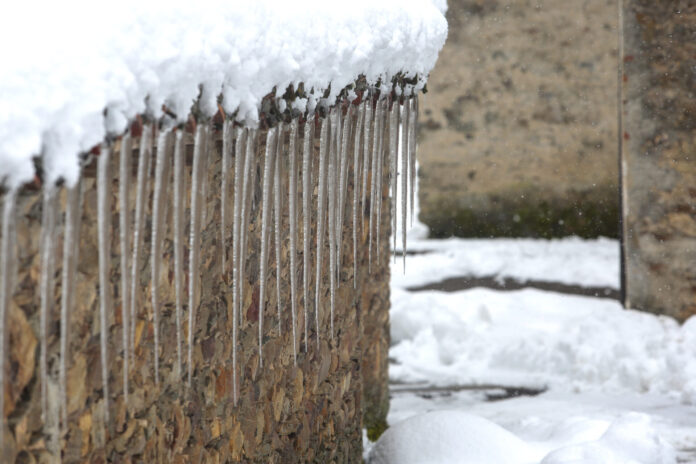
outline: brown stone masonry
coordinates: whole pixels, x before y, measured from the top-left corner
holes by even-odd
[[[15,283],[7,318],[9,336],[5,376],[4,462],[54,462],[59,453],[63,462],[161,462],[356,463],[362,460],[362,427],[377,428],[384,424],[388,407],[387,378],[390,208],[389,203],[389,156],[384,156],[380,250],[379,262],[373,254],[372,273],[368,273],[368,232],[361,219],[369,214],[369,200],[359,213],[358,274],[353,276],[353,142],[349,143],[347,198],[343,223],[342,257],[336,298],[333,340],[330,335],[330,283],[328,239],[324,239],[319,334],[314,330],[316,219],[312,220],[308,347],[304,342],[304,301],[302,287],[302,177],[299,173],[297,257],[297,365],[294,365],[290,303],[290,264],[288,200],[288,123],[280,160],[282,189],[281,252],[277,257],[271,234],[263,334],[263,367],[259,367],[258,333],[259,317],[259,266],[262,190],[266,130],[259,130],[252,174],[255,178],[245,266],[244,295],[238,342],[239,404],[233,405],[232,272],[222,273],[221,255],[227,255],[227,267],[231,270],[232,243],[231,232],[221,241],[221,174],[222,126],[211,122],[212,144],[205,178],[203,223],[200,229],[200,303],[195,312],[192,387],[187,389],[187,337],[189,308],[183,304],[183,372],[177,370],[177,342],[173,246],[172,187],[162,201],[167,205],[159,282],[159,385],[155,385],[153,355],[154,343],[151,266],[152,195],[155,165],[153,156],[145,215],[144,240],[139,261],[131,265],[140,267],[136,306],[135,355],[129,369],[129,406],[124,402],[123,379],[121,253],[119,238],[119,139],[111,145],[110,288],[113,309],[108,315],[108,355],[109,421],[105,419],[100,357],[99,278],[96,163],[93,159],[83,170],[81,216],[74,306],[69,316],[67,375],[67,423],[59,425],[59,371],[62,249],[66,188],[59,188],[54,292],[47,325],[48,405],[45,426],[41,416],[40,334],[40,240],[42,225],[42,189],[26,187],[18,193],[16,231],[18,256]],[[188,269],[193,135],[186,132],[184,269]],[[316,218],[320,125],[317,121],[312,160],[312,216]],[[139,137],[134,137],[130,186],[131,215],[135,202]],[[281,315],[278,321],[276,282],[280,280]],[[231,216],[232,193],[227,202]],[[234,168],[234,151],[229,166]]]

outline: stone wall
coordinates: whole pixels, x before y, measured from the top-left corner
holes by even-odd
[[[27,187],[19,193],[17,229],[19,260],[17,278],[9,314],[9,355],[5,391],[5,462],[52,462],[51,451],[61,450],[64,462],[248,462],[271,463],[302,462],[361,462],[362,426],[378,429],[385,422],[388,405],[387,374],[389,275],[388,259],[389,207],[383,209],[380,263],[373,261],[371,276],[367,270],[368,234],[358,234],[358,276],[353,275],[352,220],[345,220],[340,287],[336,295],[335,338],[329,336],[329,272],[322,272],[319,347],[314,329],[315,219],[312,228],[309,345],[305,347],[302,287],[302,230],[298,237],[297,295],[298,359],[294,366],[290,308],[288,213],[284,205],[280,282],[283,312],[279,323],[276,308],[276,258],[271,250],[264,328],[264,368],[258,366],[260,212],[264,130],[260,133],[253,175],[257,178],[247,254],[244,300],[239,335],[239,403],[232,404],[232,280],[221,273],[221,253],[231,254],[230,243],[221,243],[220,210],[221,133],[217,125],[215,147],[208,170],[205,220],[201,229],[201,301],[195,320],[192,388],[186,387],[186,368],[177,372],[172,230],[168,226],[164,243],[160,290],[160,384],[155,386],[153,374],[153,331],[150,271],[150,207],[142,256],[137,312],[135,363],[130,369],[130,406],[124,403],[122,376],[123,363],[118,214],[118,176],[114,176],[112,191],[111,279],[114,308],[108,316],[110,421],[104,421],[99,343],[98,276],[96,183],[93,162],[85,170],[75,309],[69,317],[68,418],[64,434],[41,424],[39,354],[39,245],[42,211],[41,190]],[[49,414],[54,415],[58,399],[59,315],[61,285],[59,277],[48,327]],[[192,136],[186,135],[188,144],[186,186],[191,187]],[[283,192],[288,192],[287,157],[283,157]],[[117,173],[119,141],[113,146],[112,171]],[[318,156],[314,156],[314,211],[315,217]],[[60,277],[62,244],[59,239],[55,276]],[[60,211],[64,211],[65,193],[61,188]],[[328,251],[325,252],[323,269],[329,269]],[[353,218],[349,200],[345,218]],[[348,199],[351,195],[353,175],[349,176]],[[386,182],[382,200],[388,205]],[[132,182],[131,204],[136,193]],[[185,350],[187,323],[183,332]],[[62,214],[57,217],[62,231]]]
[[[573,234],[584,236],[617,236],[619,214],[617,136],[617,3],[612,0],[569,1],[565,0],[449,0],[449,37],[428,82],[429,93],[422,98],[419,143],[420,217],[436,236],[559,236]]]
[[[623,54],[622,161],[623,170],[625,279],[626,305],[662,314],[667,314],[683,320],[696,312],[696,153],[696,74],[694,70],[696,51],[696,6],[691,2],[657,2],[646,0],[624,0],[622,5],[623,23]]]

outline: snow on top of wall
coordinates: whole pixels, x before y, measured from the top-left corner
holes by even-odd
[[[433,67],[447,34],[447,24],[442,12],[443,0],[352,0],[348,3],[328,0],[199,0],[88,2],[73,0],[65,2],[44,2],[39,8],[30,2],[15,2],[7,7],[0,18],[0,146],[0,180],[13,188],[31,179],[34,173],[32,157],[42,153],[48,183],[63,177],[70,185],[78,178],[78,154],[101,142],[106,135],[124,132],[129,120],[142,112],[160,118],[163,103],[182,121],[200,95],[200,111],[209,116],[217,110],[217,96],[223,94],[223,108],[229,113],[237,112],[238,119],[252,125],[257,121],[260,101],[275,87],[281,95],[288,85],[302,83],[318,97],[331,86],[330,104],[341,89],[363,74],[370,84],[402,73],[424,79]]]

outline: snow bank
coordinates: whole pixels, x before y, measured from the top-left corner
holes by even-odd
[[[498,292],[486,289],[475,289],[449,294],[430,291],[413,293],[394,288],[392,292],[391,329],[392,339],[390,377],[394,381],[450,385],[474,383],[492,383],[550,387],[573,391],[589,391],[593,390],[647,392],[665,394],[688,403],[696,403],[696,316],[681,326],[673,319],[624,309],[616,301],[559,294],[531,289],[512,292]]]
[[[579,443],[558,449],[550,453],[541,462],[541,464],[671,464],[677,463],[675,450],[660,437],[650,424],[650,418],[646,414],[630,413],[616,420],[598,440]]]
[[[156,118],[161,116],[164,103],[182,122],[194,101],[200,97],[200,109],[206,116],[214,113],[220,93],[225,111],[252,125],[257,119],[261,99],[276,87],[281,95],[290,84],[304,83],[306,89],[315,89],[310,104],[330,86],[329,104],[339,91],[363,74],[371,84],[382,78],[388,80],[400,72],[424,79],[433,66],[447,34],[442,1],[424,0],[355,0],[348,3],[317,0],[276,1],[272,0],[239,1],[219,0],[151,2],[124,0],[117,2],[89,2],[73,1],[41,4],[39,15],[35,4],[15,2],[5,8],[0,19],[0,115],[0,179],[17,186],[33,176],[32,157],[43,152],[49,182],[63,176],[70,184],[78,178],[77,154],[101,142],[108,133],[120,133],[135,115],[146,112]]]
[[[604,424],[600,438],[587,440],[588,432],[592,435],[597,427],[594,421],[573,421],[571,428],[562,425],[556,430],[551,430],[547,442],[527,443],[505,429],[486,419],[454,410],[445,410],[413,416],[389,428],[370,450],[368,464],[530,464],[534,463],[549,464],[673,464],[677,463],[674,449],[662,439],[651,425],[649,415],[630,413],[620,417],[609,425]],[[559,442],[567,443],[556,448]]]
[[[369,456],[369,464],[528,464],[538,462],[539,458],[531,447],[503,428],[485,419],[458,411],[436,411],[412,417],[392,426],[384,433],[373,447]]]

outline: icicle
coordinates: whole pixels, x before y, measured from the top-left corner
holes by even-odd
[[[296,330],[296,285],[297,225],[297,207],[296,203],[297,191],[297,171],[296,160],[298,123],[298,119],[296,118],[291,121],[289,144],[289,226],[290,252],[290,281],[291,303],[291,313],[293,348],[293,356],[294,364],[297,365],[297,349],[296,345],[297,341]]]
[[[240,260],[239,264],[240,268],[240,299],[239,316],[241,321],[242,313],[242,308],[244,301],[244,292],[246,253],[251,206],[255,188],[256,173],[252,173],[252,169],[255,169],[255,147],[257,132],[254,128],[248,131],[243,179],[242,218],[243,222],[241,226],[240,241]]]
[[[242,225],[242,171],[244,163],[244,154],[247,131],[239,128],[235,130],[236,132],[234,179],[233,233],[233,242],[232,246],[233,250],[232,260],[233,274],[233,381],[233,403],[236,407],[237,401],[237,340],[239,320],[239,289],[240,283],[239,279],[240,273],[239,265],[240,239],[240,232]]]
[[[99,288],[100,336],[101,369],[103,390],[105,423],[109,424],[109,396],[108,373],[108,354],[107,350],[108,342],[108,316],[111,312],[111,285],[110,281],[111,261],[110,237],[111,233],[111,212],[109,199],[111,194],[110,149],[104,145],[98,158],[97,169],[97,194],[98,228]]]
[[[79,222],[81,218],[80,212],[81,178],[75,186],[66,189],[66,206],[63,245],[63,261],[62,268],[60,330],[59,392],[62,428],[67,426],[67,366],[69,330],[68,326],[69,316],[73,306],[73,297],[75,289],[75,281],[79,249]],[[127,343],[124,347],[124,366],[127,366]],[[123,328],[124,333],[128,334],[128,326],[124,321]],[[127,385],[127,370],[123,377]],[[127,389],[124,384],[124,391],[127,396]],[[127,290],[122,290],[122,293],[127,294]],[[122,259],[125,259],[125,252]],[[122,287],[126,289],[130,287]]]
[[[129,358],[128,354],[130,325],[129,320],[130,309],[129,298],[130,283],[129,278],[130,272],[129,257],[131,250],[129,236],[130,224],[129,215],[130,211],[129,204],[129,198],[131,167],[131,135],[127,133],[122,137],[119,161],[119,237],[121,256],[120,264],[121,282],[121,310],[122,314],[123,386],[124,401],[127,407],[129,403]],[[68,231],[67,212],[66,213],[66,235]]]
[[[202,171],[203,175],[200,187],[201,203],[202,206],[201,211],[201,227],[205,227],[207,223],[207,197],[209,180],[208,179],[208,173],[210,154],[214,147],[213,132],[206,123],[203,150],[204,155],[202,161]]]
[[[370,196],[369,221],[368,240],[368,272],[371,273],[374,220],[376,212],[377,184],[377,169],[379,158],[379,135],[381,132],[382,111],[382,106],[379,99],[376,104],[375,113],[373,124],[372,148],[371,169]]]
[[[334,205],[333,218],[330,222],[333,229],[334,236],[333,245],[335,257],[335,262],[331,267],[332,271],[335,275],[335,281],[337,286],[339,268],[337,264],[338,231],[336,229],[338,226],[338,210],[339,206],[338,196],[340,193],[340,145],[342,137],[342,112],[340,104],[337,101],[334,111],[336,115],[336,129],[331,132],[332,146],[334,150],[332,158],[334,163],[332,180],[331,178],[329,185],[333,185],[332,195],[334,196]]]
[[[329,126],[328,117],[321,120],[320,143],[320,160],[318,178],[317,213],[317,221],[316,225],[317,235],[316,264],[315,299],[315,318],[316,328],[317,348],[320,348],[319,322],[321,279],[322,258],[325,208],[324,210],[326,191],[326,179],[327,175],[326,168],[328,154],[327,153],[328,132]]]
[[[267,242],[269,222],[269,216],[271,208],[270,197],[269,199],[272,180],[272,175],[273,157],[275,149],[275,139],[278,128],[274,127],[268,130],[266,141],[262,194],[261,244],[259,286],[260,284],[259,301],[259,321],[258,330],[259,352],[259,366],[263,367],[263,321],[265,305],[265,286],[267,267],[268,244]]]
[[[399,105],[397,100],[392,100],[392,107],[390,115],[389,130],[390,169],[391,193],[391,219],[393,239],[394,262],[396,262],[397,224],[397,189],[398,159],[399,114]]]
[[[4,446],[4,422],[5,414],[4,403],[7,365],[8,343],[9,336],[7,323],[10,303],[14,290],[14,274],[16,267],[16,207],[17,189],[12,189],[4,194],[2,209],[2,234],[0,242],[0,387],[3,394],[0,394],[0,415],[3,423],[0,429],[0,455],[4,456],[8,455]]]
[[[340,159],[339,192],[338,215],[338,220],[336,229],[337,233],[337,249],[338,253],[337,260],[337,269],[340,273],[342,258],[343,228],[345,216],[345,205],[347,188],[348,172],[348,143],[351,133],[353,105],[349,103],[346,116],[343,123],[341,143],[339,161]],[[340,278],[338,284],[340,287]]]
[[[43,195],[43,204],[42,211],[40,259],[41,264],[40,283],[40,379],[41,385],[40,394],[42,421],[47,422],[48,403],[47,398],[48,380],[47,357],[48,325],[49,314],[52,310],[55,284],[54,276],[55,262],[55,235],[56,231],[55,222],[57,191],[55,184],[44,186]]]
[[[273,189],[274,201],[274,216],[275,224],[274,228],[275,244],[276,270],[277,306],[278,314],[278,324],[279,336],[282,335],[281,312],[281,222],[282,218],[281,201],[281,181],[280,164],[283,145],[283,134],[284,126],[282,122],[278,125],[277,143],[277,147],[275,155],[275,163]]]
[[[183,307],[183,298],[184,276],[183,266],[184,254],[184,228],[185,192],[184,179],[185,155],[184,134],[183,130],[178,130],[176,134],[174,158],[174,180],[173,203],[173,235],[174,259],[175,305],[177,357],[176,374],[180,378],[182,371],[182,328],[181,319]]]
[[[205,166],[207,127],[202,123],[197,126],[194,141],[194,148],[192,174],[189,244],[189,261],[188,324],[188,387],[191,388],[193,369],[193,346],[195,314],[198,297],[199,261],[200,255],[200,233],[203,204],[202,184],[206,174],[204,170]]]
[[[338,107],[334,107],[331,111],[330,117],[331,131],[331,138],[329,142],[328,185],[328,233],[329,237],[330,301],[330,336],[333,341],[334,329],[334,315],[336,280],[336,204],[337,189],[336,180],[336,162],[339,140],[338,141],[339,134],[337,129],[338,123]]]
[[[366,106],[364,125],[363,161],[361,210],[362,222],[362,229],[364,234],[366,220],[364,216],[364,212],[366,204],[366,199],[370,166],[370,137],[371,135],[370,130],[373,123],[372,112],[372,104],[371,97],[366,96],[367,105]]]
[[[365,116],[367,103],[364,100],[359,107],[358,115],[354,140],[354,152],[353,175],[353,262],[353,279],[354,289],[357,288],[357,229],[358,206],[360,167],[360,148],[361,130]]]
[[[221,171],[221,230],[220,243],[221,253],[221,271],[223,278],[226,276],[226,266],[227,252],[226,241],[228,224],[227,213],[228,208],[227,203],[228,195],[229,161],[233,144],[232,143],[232,121],[226,120],[223,125],[222,149],[221,158],[222,156]]]
[[[152,149],[152,137],[151,133],[152,127],[144,124],[140,141],[137,177],[134,227],[133,252],[131,261],[130,294],[129,301],[131,313],[129,318],[131,326],[130,335],[130,352],[131,360],[134,360],[135,343],[136,309],[138,304],[137,293],[141,287],[139,275],[140,271],[140,253],[143,245],[146,201],[148,197],[148,181],[150,174],[150,161]]]
[[[401,182],[401,214],[402,236],[403,269],[405,274],[406,258],[406,247],[407,233],[406,229],[407,223],[407,199],[408,191],[407,187],[408,179],[408,161],[407,134],[409,115],[409,109],[406,101],[402,106],[401,135],[401,159],[402,163]]]
[[[413,97],[408,99],[409,105],[408,141],[408,142],[410,194],[410,219],[411,227],[413,226],[414,216],[415,176],[416,172],[416,142],[415,138],[416,120],[415,97]]]
[[[153,352],[155,385],[159,385],[159,296],[158,292],[161,261],[162,234],[166,212],[165,198],[168,180],[169,165],[170,161],[167,157],[169,149],[169,130],[163,130],[158,137],[155,171],[155,181],[153,195],[152,216],[151,251],[151,300],[153,313],[154,335],[154,354]]]
[[[305,352],[308,350],[308,317],[309,295],[310,230],[312,189],[311,174],[311,157],[314,147],[313,133],[314,121],[313,113],[305,122],[304,130],[303,149],[302,181],[303,197],[303,296],[304,318],[304,330]]]
[[[384,143],[384,137],[386,130],[386,125],[388,113],[388,103],[386,98],[380,101],[380,126],[378,146],[378,157],[376,183],[377,190],[376,203],[376,232],[377,244],[376,248],[377,262],[380,263],[381,243],[382,198],[383,186]]]

